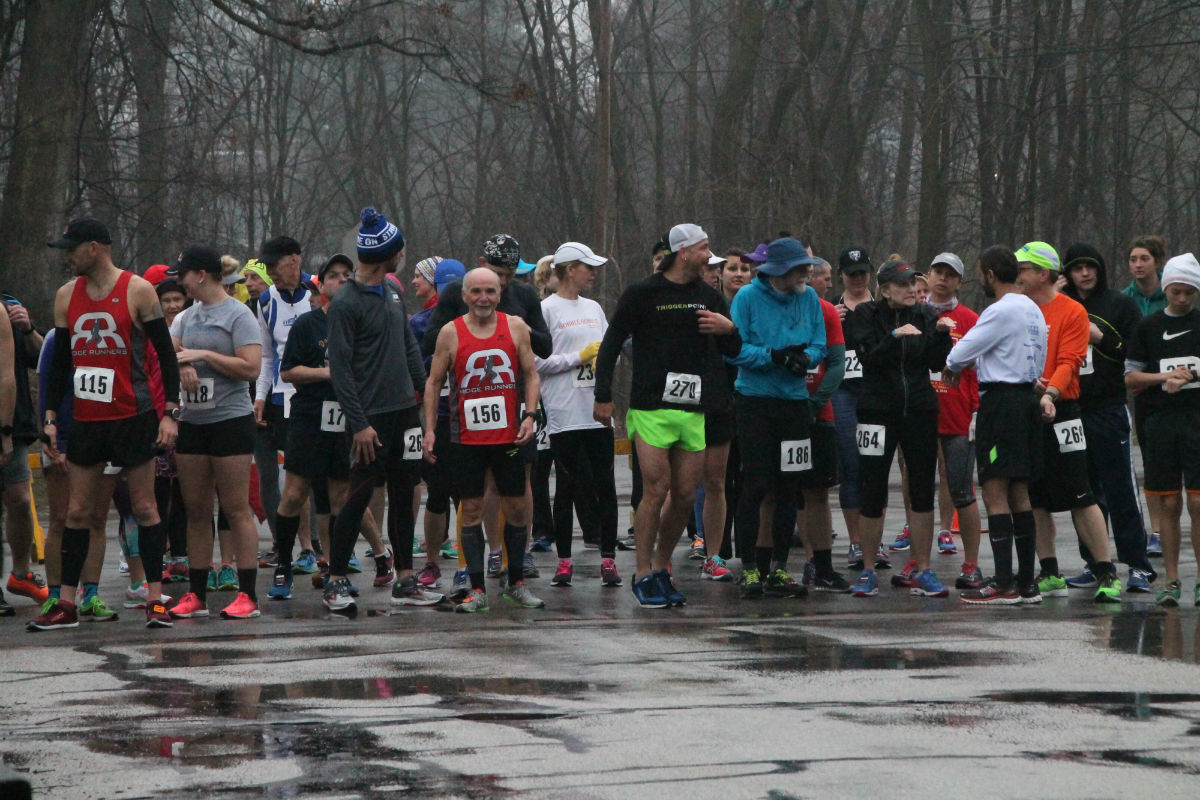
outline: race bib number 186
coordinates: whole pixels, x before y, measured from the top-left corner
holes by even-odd
[[[811,439],[802,440],[785,440],[780,442],[780,472],[796,472],[810,470],[812,466],[811,453]]]

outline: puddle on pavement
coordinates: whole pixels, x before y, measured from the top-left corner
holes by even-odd
[[[1118,652],[1141,655],[1175,661],[1200,664],[1200,617],[1174,610],[1162,610],[1155,607],[1130,611],[1125,611],[1110,617],[1100,617],[1092,623],[1097,633],[1095,640],[1096,645]]]
[[[1128,765],[1168,770],[1191,775],[1200,775],[1200,770],[1194,766],[1175,762],[1155,756],[1151,756],[1139,751],[1118,749],[1085,751],[1054,751],[1042,753],[1025,753],[1030,757],[1041,760],[1055,760],[1068,761],[1094,765]]]
[[[998,692],[982,695],[987,700],[1012,703],[1034,703],[1055,706],[1076,706],[1099,709],[1112,715],[1130,719],[1147,719],[1158,716],[1191,718],[1193,714],[1185,714],[1163,707],[1183,703],[1200,703],[1200,694],[1191,693],[1089,691],[1027,690]]]
[[[801,632],[760,634],[738,631],[710,638],[733,647],[738,659],[728,664],[736,669],[766,672],[794,672],[860,670],[918,670],[999,663],[997,654],[963,652],[925,648],[873,646],[848,644],[823,636]]]

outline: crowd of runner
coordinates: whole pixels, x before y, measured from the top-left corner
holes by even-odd
[[[810,590],[873,597],[894,554],[904,554],[889,583],[916,596],[948,597],[932,556],[963,554],[954,584],[962,603],[1017,606],[1085,589],[1097,602],[1119,602],[1123,591],[1150,593],[1164,607],[1181,603],[1181,518],[1186,499],[1193,549],[1200,551],[1200,310],[1200,266],[1190,252],[1168,259],[1161,237],[1139,236],[1127,250],[1132,282],[1123,292],[1110,288],[1103,254],[1086,243],[987,248],[971,273],[993,301],[979,315],[958,299],[968,269],[954,252],[917,265],[894,255],[876,265],[863,247],[846,247],[836,259],[844,293],[829,299],[835,267],[789,234],[716,256],[698,225],[679,224],[653,247],[646,278],[630,280],[610,318],[588,294],[608,260],[576,241],[531,264],[509,234],[490,237],[472,264],[434,256],[416,263],[410,286],[425,307],[411,318],[404,309],[403,232],[373,207],[361,212],[355,259],[337,253],[309,275],[297,240],[277,235],[246,265],[203,244],[188,245],[173,265],[155,265],[139,276],[112,263],[109,230],[94,218],[74,220],[50,246],[62,251],[73,276],[55,295],[53,327],[42,334],[20,301],[5,293],[8,326],[0,324],[0,453],[12,564],[6,589],[42,604],[28,630],[55,630],[118,617],[99,595],[110,503],[118,510],[125,609],[144,609],[147,627],[209,615],[216,591],[234,592],[220,616],[240,620],[260,616],[259,570],[270,601],[290,600],[296,576],[309,576],[329,611],[349,613],[359,604],[357,541],[363,535],[372,590],[390,590],[390,603],[425,607],[451,601],[464,614],[489,610],[488,578],[498,579],[503,598],[528,609],[546,605],[529,584],[540,575],[533,553],[557,551],[551,586],[568,588],[575,579],[575,517],[585,550],[597,550],[601,586],[621,587],[617,550],[635,551],[631,590],[642,608],[682,606],[677,548],[686,531],[701,578],[733,583],[737,598],[804,597]],[[633,449],[632,526],[621,537],[614,465],[614,386],[622,360],[630,379],[624,428]],[[49,505],[44,579],[32,570],[29,449],[40,444]],[[1070,512],[1084,569],[1065,578],[1057,557],[1053,512]],[[883,541],[891,468],[898,457],[903,481],[902,527],[892,542]],[[835,487],[848,538],[845,575],[835,569],[831,493]],[[994,576],[985,577],[978,563],[983,532],[993,553]],[[259,524],[269,527],[274,548],[258,552]],[[1145,467],[1140,477],[1131,466],[1134,431]],[[458,561],[445,586],[438,558]],[[39,385],[35,403],[27,373],[36,367]],[[15,613],[0,593],[0,616]],[[178,598],[162,589],[183,582]]]

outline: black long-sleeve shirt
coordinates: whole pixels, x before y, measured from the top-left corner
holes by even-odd
[[[910,308],[892,309],[884,299],[858,305],[844,320],[844,331],[847,348],[856,347],[863,369],[863,376],[858,403],[859,410],[890,412],[905,415],[915,411],[936,413],[938,406],[936,393],[931,384],[929,372],[941,370],[953,343],[948,332],[936,330],[937,313],[926,304],[919,303]],[[892,336],[892,331],[906,324],[912,324],[923,332],[920,336]]]
[[[627,337],[632,336],[632,386],[630,408],[641,410],[667,408],[711,412],[728,412],[732,407],[732,395],[723,358],[737,356],[742,346],[741,336],[735,331],[728,335],[702,334],[699,329],[696,311],[703,308],[728,317],[729,311],[725,298],[713,288],[698,279],[688,284],[674,283],[659,273],[626,288],[620,298],[609,328],[604,335],[597,360],[595,395],[596,402],[611,402],[614,365]],[[670,396],[669,373],[700,376],[699,405],[663,399]]]

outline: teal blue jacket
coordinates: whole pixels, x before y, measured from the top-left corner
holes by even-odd
[[[819,299],[816,291],[806,285],[803,292],[785,295],[772,288],[764,276],[752,281],[735,295],[731,308],[731,316],[742,338],[742,347],[737,356],[726,360],[739,367],[735,388],[741,395],[799,400],[808,398],[804,375],[796,376],[785,368],[774,363],[771,358],[771,351],[804,344],[812,366],[818,363],[826,356],[826,333]]]

